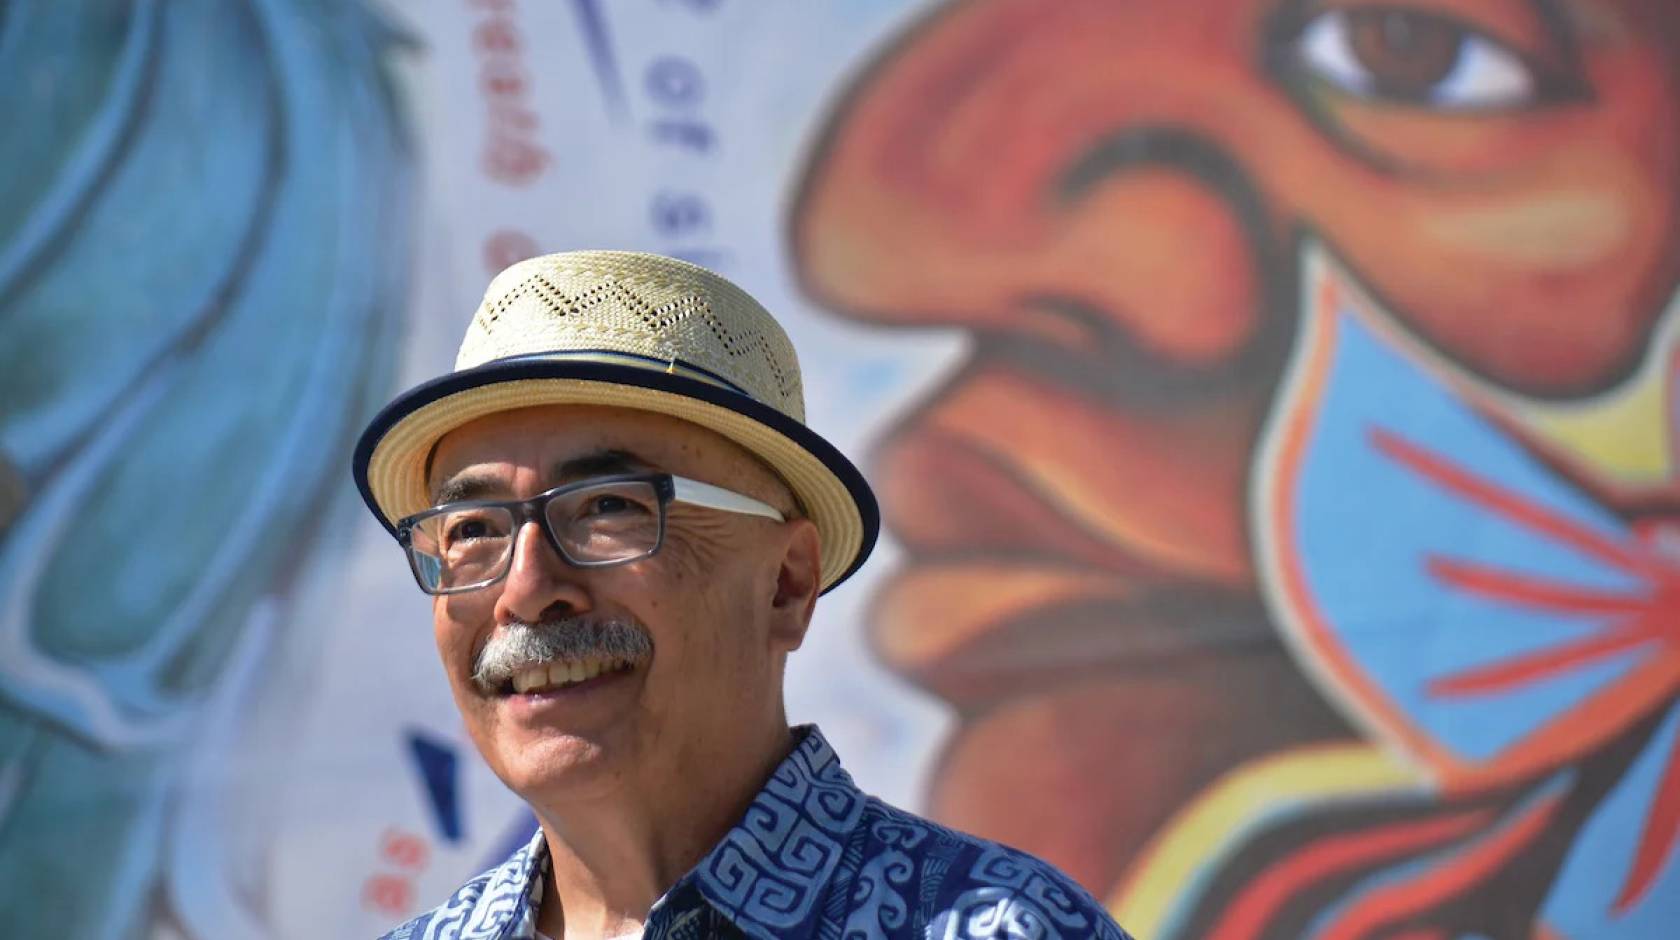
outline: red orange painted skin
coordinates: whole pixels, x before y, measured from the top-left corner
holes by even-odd
[[[1270,750],[1351,735],[1277,647],[1255,596],[1246,527],[1248,470],[1298,314],[1296,238],[1309,231],[1335,249],[1418,337],[1473,373],[1515,393],[1562,400],[1607,388],[1631,370],[1680,279],[1674,164],[1680,145],[1675,65],[1680,49],[1669,5],[1651,0],[1545,4],[1508,0],[1304,4],[1227,0],[1201,3],[992,0],[944,6],[908,32],[854,86],[815,154],[790,222],[798,269],[809,293],[842,315],[884,325],[964,327],[975,337],[975,355],[933,399],[888,434],[873,466],[890,528],[907,548],[907,565],[876,602],[875,645],[887,663],[957,705],[961,719],[930,794],[937,815],[1042,853],[1099,892],[1112,885],[1149,834],[1220,772]],[[1482,53],[1490,71],[1481,95],[1405,100],[1428,76],[1360,19],[1380,6]],[[1379,80],[1363,93],[1314,68],[1304,37],[1326,36],[1331,14],[1342,15],[1358,60]],[[1093,780],[1082,825],[1022,809],[1048,781]],[[979,756],[1002,748],[1043,772],[1003,773]]]

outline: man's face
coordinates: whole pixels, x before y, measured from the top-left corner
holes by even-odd
[[[435,598],[435,637],[452,690],[474,742],[498,776],[526,799],[564,802],[616,791],[628,783],[668,784],[686,769],[726,760],[780,726],[782,662],[803,636],[804,619],[784,609],[788,547],[813,536],[806,521],[784,523],[675,503],[670,506],[663,545],[653,556],[609,568],[578,568],[559,558],[534,523],[517,532],[512,568],[504,581],[467,593]],[[615,473],[659,470],[733,489],[787,511],[791,498],[770,473],[734,444],[693,424],[664,416],[612,408],[556,406],[502,413],[473,421],[443,438],[435,452],[429,482],[434,497],[526,498],[565,483]],[[508,686],[486,691],[473,683],[474,662],[488,643],[515,625],[567,619],[587,624],[616,621],[647,635],[652,651],[626,668],[568,687],[519,695]]]

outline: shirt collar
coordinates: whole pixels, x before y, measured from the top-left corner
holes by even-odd
[[[796,744],[788,756],[779,763],[739,821],[700,862],[657,901],[650,912],[650,920],[697,892],[705,901],[749,936],[772,938],[787,936],[818,913],[816,908],[841,859],[842,849],[864,813],[867,799],[841,765],[838,756],[814,724],[793,728]],[[533,923],[542,896],[543,876],[550,862],[541,830],[502,867],[502,871],[525,880],[528,917]]]

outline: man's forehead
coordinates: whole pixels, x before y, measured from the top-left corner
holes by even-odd
[[[651,421],[640,413],[616,409],[559,406],[499,412],[474,419],[444,434],[432,450],[429,477],[446,476],[467,465],[506,463],[546,468],[575,458],[591,458],[613,450],[636,455],[661,438],[686,433],[680,428]]]
[[[611,448],[559,460],[545,467],[537,467],[542,488],[577,480],[649,470],[661,469],[657,464],[629,451]],[[431,483],[431,496],[434,503],[503,495],[509,488],[508,465],[500,463],[470,464],[453,473],[440,472]]]
[[[468,473],[489,477],[514,468],[533,470],[551,485],[589,476],[645,470],[686,471],[707,465],[724,472],[734,460],[752,460],[739,446],[703,427],[663,414],[599,406],[547,406],[493,414],[476,419],[444,435],[433,449],[427,472],[428,487],[435,493],[452,478]]]

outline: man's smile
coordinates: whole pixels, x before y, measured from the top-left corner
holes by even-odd
[[[628,671],[651,660],[654,645],[644,625],[628,620],[575,618],[531,625],[513,622],[491,635],[475,658],[471,681],[481,695],[499,697],[563,690]]]
[[[630,660],[621,658],[590,657],[581,660],[559,661],[534,666],[520,671],[500,690],[502,694],[536,694],[580,687],[595,680],[631,670],[634,665]]]
[[[602,658],[553,660],[519,670],[512,679],[481,695],[489,708],[501,713],[506,721],[531,731],[565,729],[570,733],[617,720],[640,694],[649,674],[651,661]]]

